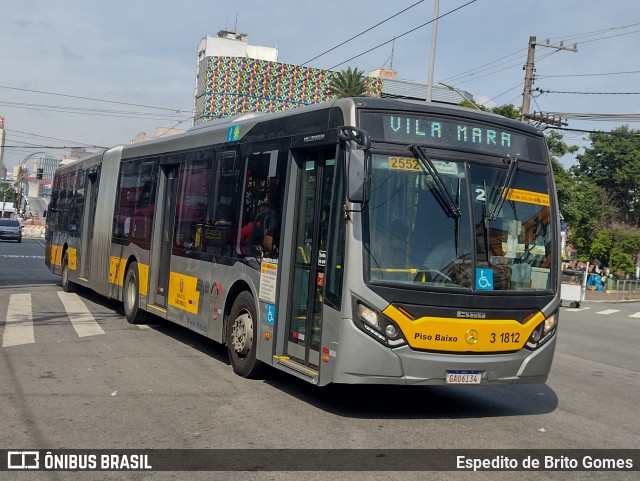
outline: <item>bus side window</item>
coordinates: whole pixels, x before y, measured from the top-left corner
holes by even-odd
[[[284,196],[282,191],[285,183],[287,151],[270,150],[249,155],[245,184],[245,195],[242,213],[240,241],[240,252],[245,255],[258,257],[262,256],[275,258],[278,254],[279,248],[280,229]]]
[[[214,163],[211,158],[203,158],[182,165],[179,172],[174,241],[174,254],[184,256],[192,256],[196,252],[201,250],[202,234],[202,226],[207,223],[207,210],[214,168]]]

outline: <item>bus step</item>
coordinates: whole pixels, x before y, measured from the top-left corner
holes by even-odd
[[[287,356],[274,356],[277,365],[282,369],[300,378],[308,381],[314,384],[318,384],[319,374],[320,373],[306,366],[301,364]]]

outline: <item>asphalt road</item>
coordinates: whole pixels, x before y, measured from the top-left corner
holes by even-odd
[[[58,279],[45,268],[41,240],[24,239],[22,244],[0,242],[0,395],[0,449],[146,449],[150,448],[299,449],[478,449],[554,449],[559,455],[569,449],[640,449],[640,352],[640,303],[583,303],[581,309],[561,308],[559,339],[551,375],[546,385],[471,387],[336,386],[318,388],[271,369],[264,379],[248,380],[234,375],[228,362],[225,348],[180,327],[157,320],[139,327],[127,324],[119,304],[83,290],[73,297],[63,296]],[[0,479],[346,479],[503,479],[637,479],[637,473],[584,472],[502,473],[409,472],[397,473],[369,471],[357,473],[339,472],[92,473],[32,473]],[[29,306],[33,319],[32,331],[8,335],[8,315],[18,306]]]

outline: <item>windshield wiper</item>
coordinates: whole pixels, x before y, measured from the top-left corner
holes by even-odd
[[[488,217],[490,221],[496,220],[504,202],[504,201],[513,182],[517,168],[518,161],[518,157],[514,157],[513,159],[508,158],[503,160],[510,160],[509,166],[507,172],[504,184],[498,192],[498,198],[491,211]]]
[[[408,148],[417,158],[424,171],[431,175],[442,199],[445,208],[449,216],[454,218],[458,218],[461,216],[461,212],[459,208],[455,203],[452,197],[438,172],[430,159],[426,154],[423,147],[418,145],[413,144],[408,146]]]

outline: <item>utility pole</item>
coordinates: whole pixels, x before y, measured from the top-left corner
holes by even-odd
[[[432,98],[433,76],[435,64],[436,41],[437,37],[437,29],[439,6],[439,0],[435,0],[434,7],[434,17],[432,31],[432,37],[429,68],[426,101],[431,102]]]
[[[523,95],[523,100],[520,121],[527,122],[529,117],[531,96],[534,78],[535,66],[534,67],[535,57],[535,46],[538,45],[559,50],[568,50],[573,52],[577,52],[577,47],[575,43],[572,47],[565,47],[562,41],[559,45],[552,45],[548,39],[542,43],[538,43],[535,36],[530,36],[527,57],[527,63],[524,68],[525,72],[525,77]]]

